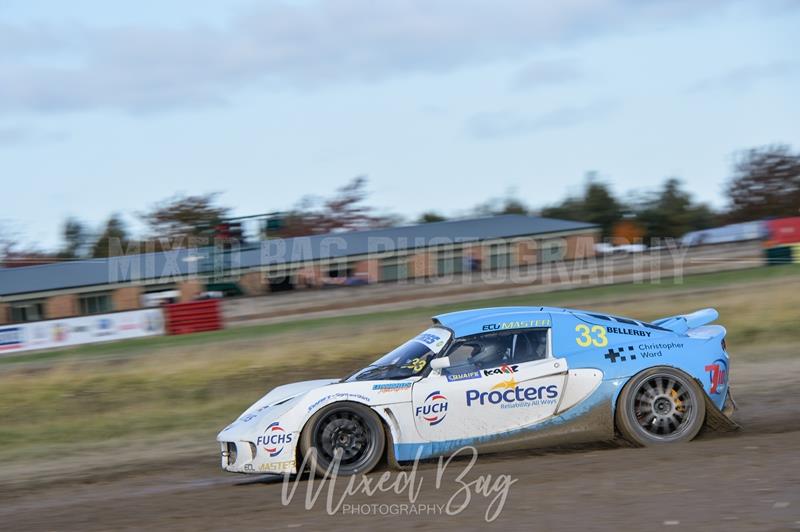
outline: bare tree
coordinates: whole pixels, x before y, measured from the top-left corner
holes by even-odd
[[[365,203],[368,196],[367,185],[367,177],[359,176],[337,190],[334,195],[327,199],[308,196],[302,199],[299,204],[286,215],[283,227],[279,232],[279,236],[286,237],[328,233],[336,231],[349,231],[367,229],[388,226],[398,222],[397,218],[385,215],[377,215],[374,208],[369,206]]]
[[[188,239],[194,239],[198,240],[208,237],[211,230],[225,218],[229,216],[230,208],[218,205],[217,200],[218,193],[212,193],[201,195],[191,195],[177,194],[167,199],[157,203],[147,212],[138,215],[149,227],[151,239],[170,239],[174,246],[188,245]]]
[[[793,153],[789,145],[773,145],[748,150],[738,154],[734,168],[734,174],[728,184],[726,192],[729,200],[729,208],[726,218],[732,222],[750,221],[779,216],[800,216],[800,153]]]
[[[120,255],[127,245],[128,237],[125,225],[120,216],[116,214],[112,214],[106,223],[103,231],[92,247],[92,256],[96,258],[102,258]]]

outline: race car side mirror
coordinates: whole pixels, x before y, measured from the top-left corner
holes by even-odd
[[[441,371],[441,369],[450,367],[450,361],[449,357],[445,356],[445,357],[436,358],[431,361],[430,366],[433,370]]]

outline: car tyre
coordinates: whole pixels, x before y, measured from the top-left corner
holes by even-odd
[[[638,446],[649,446],[689,441],[695,437],[704,425],[706,412],[704,392],[695,380],[684,372],[675,368],[667,367],[654,367],[635,375],[624,387],[618,398],[615,419],[617,429],[626,440]]]
[[[300,443],[300,450],[303,458],[308,460],[313,475],[325,476],[335,458],[337,453],[342,452],[337,474],[343,476],[368,473],[377,465],[383,456],[386,439],[382,422],[375,412],[360,403],[340,402],[324,407],[310,418],[301,434]]]

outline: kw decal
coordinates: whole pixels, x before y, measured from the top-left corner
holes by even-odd
[[[483,375],[487,376],[509,374],[517,373],[519,365],[511,365],[503,364],[497,368],[487,369],[483,370]]]

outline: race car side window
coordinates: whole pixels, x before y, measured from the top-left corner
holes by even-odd
[[[488,369],[500,366],[504,364],[523,363],[544,359],[548,357],[548,329],[536,329],[518,330],[484,334],[464,338],[456,341],[447,352],[450,362],[451,369],[459,368],[463,370],[468,367],[480,369]]]
[[[545,359],[548,355],[548,333],[547,329],[536,329],[523,332],[515,335],[512,354],[512,362],[519,363]]]

